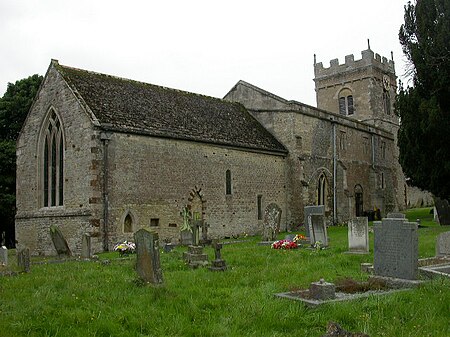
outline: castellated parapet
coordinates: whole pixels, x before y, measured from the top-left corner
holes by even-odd
[[[330,67],[326,68],[324,67],[322,62],[315,63],[314,65],[315,79],[321,79],[350,71],[355,70],[366,67],[374,67],[378,68],[382,71],[387,73],[391,73],[395,74],[395,66],[393,60],[389,60],[385,57],[382,57],[378,54],[369,49],[368,49],[361,52],[362,58],[355,61],[353,53],[345,57],[345,63],[339,64],[339,59],[332,59],[330,62]]]

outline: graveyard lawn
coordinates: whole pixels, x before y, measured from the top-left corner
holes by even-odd
[[[291,250],[275,250],[258,244],[260,237],[247,238],[240,243],[224,244],[220,256],[226,261],[227,270],[223,272],[212,272],[206,268],[191,269],[185,265],[182,256],[187,247],[178,247],[167,253],[161,251],[161,263],[164,283],[162,287],[145,286],[138,279],[135,269],[136,255],[120,259],[118,252],[101,254],[99,262],[78,260],[61,263],[50,263],[32,264],[30,273],[22,273],[16,276],[0,276],[0,333],[1,337],[34,336],[291,336],[324,336],[328,321],[338,322],[345,330],[365,332],[371,336],[450,336],[450,330],[450,280],[436,279],[413,290],[380,297],[372,297],[351,302],[334,303],[311,309],[299,302],[276,298],[275,293],[308,288],[310,283],[323,278],[329,282],[344,278],[362,281],[367,279],[367,275],[360,272],[360,262],[373,262],[373,233],[369,233],[370,253],[366,255],[345,254],[348,249],[347,227],[332,227],[328,229],[329,247],[319,251],[302,248]],[[438,234],[450,230],[430,222],[419,230],[419,257],[433,257],[435,250],[434,243]],[[215,257],[215,251],[209,247],[204,250],[212,261]],[[15,265],[15,253],[10,251],[9,266]],[[286,233],[281,233],[277,239],[283,239]]]

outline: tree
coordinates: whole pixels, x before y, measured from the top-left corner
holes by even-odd
[[[411,179],[412,184],[422,189],[432,192],[435,196],[445,199],[450,199],[450,0],[417,0],[413,5],[410,1],[405,7],[404,23],[400,29],[399,38],[405,55],[410,63],[410,73],[412,77],[412,86],[405,89],[401,83],[396,103],[396,110],[400,117],[401,123],[398,135],[398,143],[400,150],[400,163],[406,176]]]
[[[16,140],[18,136],[34,98],[42,81],[42,76],[34,75],[19,81],[14,84],[8,83],[7,91],[0,100],[0,205],[0,242],[5,234],[5,244],[9,247],[13,247],[15,232],[14,227],[15,211],[16,161]]]

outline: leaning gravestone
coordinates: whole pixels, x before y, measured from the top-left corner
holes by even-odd
[[[67,257],[71,256],[71,252],[67,243],[61,231],[57,226],[51,224],[50,229],[50,235],[56,251],[59,257]]]
[[[159,241],[158,233],[144,229],[139,229],[134,235],[134,239],[135,239],[137,256],[136,269],[139,276],[144,282],[150,283],[155,285],[159,285],[163,283],[162,272],[160,264]]]
[[[450,256],[450,231],[439,234],[436,240],[436,256],[440,257],[443,256]]]
[[[8,250],[5,246],[1,246],[0,249],[0,265],[7,266],[8,264]]]
[[[413,223],[407,222],[404,215],[399,213],[392,213],[380,221],[374,222],[374,271],[375,275],[412,280],[416,280],[418,272],[418,242],[417,223]]]
[[[348,225],[348,233],[349,253],[356,253],[363,254],[369,252],[368,225],[368,217],[358,217],[353,219],[349,220]]]
[[[82,237],[82,238],[81,257],[85,259],[89,259],[92,257],[91,248],[91,237],[88,233],[84,233]]]
[[[313,214],[308,217],[309,234],[310,240],[310,244],[315,245],[319,241],[323,247],[328,246],[328,242],[327,229],[325,221],[325,215],[319,215]]]
[[[279,235],[282,210],[277,204],[271,203],[266,207],[265,212],[263,226],[263,230],[262,241],[272,241],[276,240],[278,233]]]
[[[30,253],[29,248],[24,248],[17,251],[17,264],[20,270],[28,273],[30,270],[31,259],[30,258]]]
[[[311,215],[325,215],[325,206],[323,205],[316,206],[318,205],[314,206],[305,206],[304,209],[304,223],[306,235],[306,237],[310,237],[309,228],[309,219]]]

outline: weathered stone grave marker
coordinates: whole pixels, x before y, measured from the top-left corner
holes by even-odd
[[[92,257],[91,246],[91,237],[88,233],[84,233],[82,237],[82,238],[81,257],[85,259],[89,259]]]
[[[194,241],[193,238],[193,233],[189,230],[184,230],[180,231],[180,233],[181,238],[180,239],[181,242],[181,245],[192,245]]]
[[[436,256],[450,256],[450,231],[439,234],[436,240]]]
[[[445,199],[441,199],[437,197],[435,199],[434,197],[435,208],[436,214],[437,212],[438,221],[441,225],[445,226],[446,225],[450,225],[450,205],[449,201]]]
[[[358,217],[353,219],[349,220],[348,225],[348,235],[349,253],[357,253],[361,254],[368,253],[369,251],[368,223],[368,217]]]
[[[24,249],[19,249],[17,252],[17,264],[20,270],[24,272],[30,272],[30,263],[31,265],[30,256],[30,252],[29,248],[22,248]]]
[[[56,251],[59,257],[67,257],[71,256],[71,252],[67,243],[61,231],[57,226],[51,224],[50,229],[50,235]]]
[[[305,206],[304,209],[304,222],[306,237],[310,237],[310,227],[309,229],[310,217],[312,215],[325,215],[325,206],[323,205],[316,205],[314,206]]]
[[[8,250],[5,246],[1,246],[0,249],[0,265],[7,266],[8,264]]]
[[[328,247],[328,242],[327,229],[325,221],[325,216],[317,214],[311,214],[308,218],[309,234],[310,240],[310,244],[315,245],[319,241],[323,247]]]
[[[212,261],[212,265],[209,269],[213,271],[224,271],[227,269],[225,260],[222,259],[221,254],[222,244],[217,241],[218,240],[213,240],[212,246],[213,246],[215,253],[215,260]]]
[[[374,222],[374,271],[375,275],[389,277],[412,280],[416,280],[418,272],[418,244],[417,223],[413,223],[407,222],[404,215],[399,213],[391,213],[381,221]]]
[[[264,214],[263,228],[262,241],[264,242],[271,241],[275,241],[280,230],[280,226],[282,210],[278,205],[274,203],[270,203],[266,208]]]
[[[161,285],[163,282],[162,270],[160,265],[159,242],[159,238],[158,233],[144,229],[139,229],[134,235],[136,246],[137,257],[136,270],[140,278],[145,282],[155,285]]]

